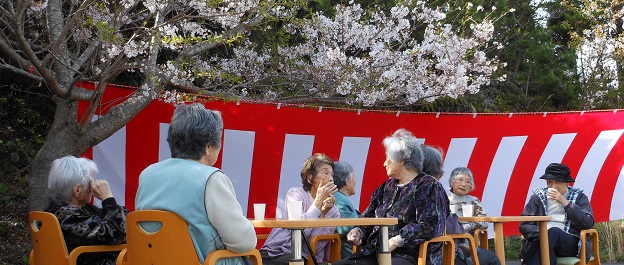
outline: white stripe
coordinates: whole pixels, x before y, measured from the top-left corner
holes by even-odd
[[[363,181],[363,175],[368,154],[370,146],[371,138],[359,137],[344,137],[341,149],[340,157],[339,161],[346,162],[350,164],[353,168],[357,180],[356,185],[356,194],[349,197],[349,198],[353,203],[356,209],[359,209],[360,199],[360,193]]]
[[[168,123],[160,123],[159,126],[159,147],[158,160],[159,162],[167,159],[171,158],[171,153],[170,148],[167,141],[168,131],[170,124]]]
[[[458,167],[467,167],[469,161],[475,146],[477,138],[452,138],[449,147],[445,155],[444,166],[443,165],[444,175],[441,177],[440,181],[447,193],[450,189],[448,181],[452,170]]]
[[[286,134],[280,174],[280,183],[279,185],[276,212],[276,218],[282,218],[282,210],[285,204],[284,199],[287,192],[291,187],[302,187],[301,178],[301,171],[304,161],[311,156],[314,142],[314,136],[310,135],[304,135]]]
[[[547,145],[544,150],[536,167],[527,193],[525,201],[525,205],[527,204],[532,194],[534,189],[542,187],[546,187],[545,180],[539,179],[544,173],[547,166],[551,163],[560,163],[567,152],[572,142],[577,134],[575,133],[568,133],[566,134],[556,134],[552,135]]]
[[[492,164],[487,177],[482,198],[482,203],[487,214],[493,216],[500,216],[502,212],[502,208],[512,173],[521,151],[526,141],[527,136],[516,136],[512,137],[503,137],[493,159]]]
[[[574,186],[583,189],[586,196],[591,200],[595,184],[601,169],[607,157],[622,134],[624,130],[611,130],[607,131],[602,131],[588,152],[582,164],[576,177],[576,181],[574,182]]]
[[[234,187],[237,200],[242,207],[243,213],[246,216],[249,200],[250,185],[255,135],[255,132],[251,131],[230,130],[226,129],[224,132],[224,138],[222,158],[222,170],[230,179]]]
[[[494,157],[487,177],[481,202],[486,214],[490,216],[501,216],[503,204],[505,199],[505,195],[507,191],[512,173],[521,151],[526,141],[527,136],[517,136],[515,137],[503,137],[501,141]],[[494,233],[493,226],[488,226],[488,234],[493,235]]]
[[[119,205],[125,205],[126,179],[126,128],[125,126],[97,145],[93,147],[93,160],[97,165],[100,172],[96,178],[103,179],[108,181],[115,199]],[[99,207],[101,207],[101,201],[97,199],[94,199],[94,204]]]
[[[610,215],[609,220],[615,220],[624,219],[624,207],[622,207],[622,202],[624,202],[624,168],[623,166],[619,173],[615,187],[612,199],[610,211]]]

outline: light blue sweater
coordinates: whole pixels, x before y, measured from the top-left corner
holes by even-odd
[[[195,161],[171,158],[147,167],[140,175],[138,188],[135,201],[136,210],[153,209],[167,210],[177,214],[187,221],[189,229],[200,263],[203,263],[208,254],[213,250],[226,248],[216,230],[210,222],[207,215],[204,200],[206,184],[210,176],[219,169],[207,166]],[[245,264],[241,258],[232,258],[230,259],[220,259],[217,264]]]

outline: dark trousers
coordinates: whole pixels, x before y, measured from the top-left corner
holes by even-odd
[[[292,255],[290,254],[285,254],[278,256],[269,256],[267,250],[262,250],[264,251],[260,251],[261,256],[263,265],[288,265],[291,259],[292,259]],[[305,264],[307,264],[307,259],[303,257],[304,263]]]
[[[366,255],[368,256],[364,256],[355,258],[346,258],[339,261],[335,263],[332,264],[335,265],[378,265],[378,260],[376,256],[377,255]],[[392,265],[413,265],[412,263],[407,260],[403,258],[397,257],[392,257],[391,262]]]
[[[556,265],[556,256],[567,257],[575,257],[578,253],[578,243],[579,239],[569,234],[558,228],[553,227],[548,230],[549,249],[550,261],[550,265]],[[541,261],[541,256],[539,238],[531,239],[531,242],[526,249],[524,247],[522,250],[525,265],[540,265]]]
[[[477,252],[479,263],[482,265],[501,265],[501,263],[497,255],[492,251],[484,249],[478,248],[477,247]]]

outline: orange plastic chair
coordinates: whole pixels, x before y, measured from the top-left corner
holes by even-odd
[[[443,249],[443,264],[448,265],[454,265],[455,253],[455,246],[454,239],[447,235],[445,236],[439,236],[432,239],[424,242],[420,244],[419,254],[418,261],[418,265],[427,265],[427,248],[430,243],[436,243],[440,242],[444,244]]]
[[[341,260],[341,250],[342,248],[340,236],[339,234],[323,234],[321,235],[316,235],[311,238],[310,241],[311,248],[313,253],[316,253],[317,243],[323,240],[328,240],[329,242],[330,251],[329,262],[333,263]],[[308,257],[308,265],[315,265],[312,259],[311,254]]]
[[[68,253],[67,247],[57,218],[54,214],[41,211],[31,211],[29,214],[29,223],[33,248],[30,254],[29,259],[31,265],[38,264],[72,265],[76,264],[78,256],[84,253],[97,252],[103,252],[120,251],[126,247],[126,244],[118,245],[99,245],[83,246],[77,247]]]
[[[117,260],[118,265],[126,264],[130,265],[137,264],[151,264],[155,265],[159,264],[200,265],[195,248],[190,235],[186,221],[173,212],[158,210],[140,210],[129,213],[127,217],[127,249],[121,252]],[[255,265],[262,265],[262,260],[259,252],[256,248],[243,253],[238,253],[228,250],[216,250],[211,252],[206,258],[204,264],[215,264],[218,259],[230,257],[249,257]],[[147,232],[141,227],[140,222],[155,222],[163,224],[157,232]]]

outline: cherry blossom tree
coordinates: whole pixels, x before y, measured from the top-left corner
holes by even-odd
[[[431,101],[441,96],[455,97],[489,83],[498,66],[495,58],[486,58],[485,50],[500,47],[491,43],[494,18],[486,16],[478,21],[467,18],[462,29],[453,29],[442,9],[429,8],[424,1],[404,1],[388,10],[369,6],[364,8],[354,1],[336,6],[333,14],[312,10],[309,16],[301,16],[301,10],[311,10],[306,1],[254,0],[125,0],[107,1],[85,0],[8,0],[0,3],[0,24],[3,30],[0,34],[0,69],[40,83],[42,89],[52,91],[56,105],[55,118],[44,145],[33,161],[30,183],[30,209],[42,209],[46,204],[47,172],[53,159],[67,155],[79,155],[116,132],[155,99],[177,100],[181,92],[217,95],[240,99],[256,99],[283,102],[314,102],[318,104],[353,104],[363,106],[407,105]],[[123,74],[137,76],[140,83],[133,93],[113,106],[104,105],[101,98],[108,85]],[[258,35],[277,29],[289,37],[279,41],[259,41]],[[86,90],[79,85],[84,81],[96,82],[96,90]],[[78,112],[78,101],[88,102],[87,111],[80,116]],[[95,118],[95,111],[102,108],[108,109],[104,115]],[[465,5],[472,12],[485,12],[483,8]]]
[[[624,1],[618,0],[613,1],[599,0],[584,0],[576,2],[563,1],[562,5],[570,10],[582,14],[591,26],[581,32],[570,32],[573,45],[578,49],[578,71],[581,77],[582,92],[579,96],[582,109],[588,109],[621,107],[624,94],[622,88],[624,84],[624,9],[623,11]]]

